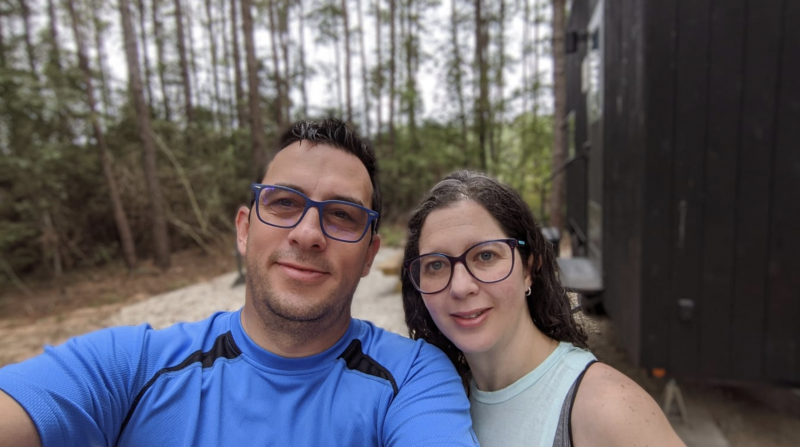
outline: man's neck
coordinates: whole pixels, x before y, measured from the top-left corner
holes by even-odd
[[[306,357],[321,353],[337,343],[348,329],[351,320],[349,309],[342,309],[342,314],[332,318],[327,318],[311,321],[291,321],[271,313],[263,315],[249,302],[245,304],[241,316],[241,321],[244,331],[257,345],[270,352],[281,357],[294,358]]]

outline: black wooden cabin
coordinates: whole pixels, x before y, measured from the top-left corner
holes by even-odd
[[[646,368],[665,368],[674,378],[800,384],[800,0],[574,0],[569,2],[567,37],[567,72],[571,162],[567,170],[567,212],[574,254],[594,266],[602,277],[602,301],[633,361]]]

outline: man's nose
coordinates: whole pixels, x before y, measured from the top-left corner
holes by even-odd
[[[290,232],[288,236],[291,244],[297,244],[301,249],[308,250],[321,250],[325,248],[327,244],[327,240],[321,226],[320,211],[317,207],[310,207],[300,221]]]

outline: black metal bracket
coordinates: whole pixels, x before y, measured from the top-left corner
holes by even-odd
[[[566,54],[573,54],[577,52],[579,47],[580,43],[588,41],[589,33],[585,31],[569,31],[565,33],[565,50]]]

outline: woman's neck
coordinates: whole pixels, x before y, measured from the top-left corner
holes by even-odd
[[[496,391],[507,387],[535,369],[557,348],[559,342],[546,336],[529,319],[511,339],[504,343],[499,343],[492,350],[475,354],[465,355],[470,367],[473,378],[479,390],[484,391]]]

